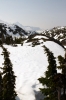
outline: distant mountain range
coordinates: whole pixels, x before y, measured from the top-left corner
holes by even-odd
[[[63,27],[59,26],[60,27],[55,27],[50,30],[46,30],[44,33],[46,36],[51,37],[59,41],[64,45],[66,45],[66,26]]]
[[[24,26],[18,22],[17,22],[13,24],[17,25],[27,31],[41,31],[43,30],[38,27],[28,26]]]
[[[60,44],[61,42],[62,45],[66,45],[66,26],[62,27],[55,27],[50,30],[46,30],[41,32],[41,29],[39,27],[35,27],[25,26],[22,25],[18,22],[17,22],[13,24],[9,24],[6,22],[0,20],[0,40],[3,36],[5,38],[11,36],[12,38],[16,38],[14,37],[18,38],[22,38],[27,36],[28,38],[30,36],[31,37],[35,36],[34,37],[37,35],[38,36],[39,35],[47,37],[49,40],[50,41],[58,42]],[[37,32],[40,31],[39,33]]]
[[[38,27],[28,26],[24,26],[18,22],[14,22],[16,23],[10,24],[11,25],[16,25],[27,31],[41,31],[43,30]],[[9,25],[9,23],[5,22],[1,20],[0,19],[0,23],[8,24]]]

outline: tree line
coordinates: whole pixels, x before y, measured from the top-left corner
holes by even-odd
[[[40,88],[40,90],[44,95],[44,97],[45,95],[44,100],[66,100],[66,54],[65,52],[65,57],[59,56],[58,55],[59,66],[57,66],[56,62],[55,58],[56,59],[51,51],[45,46],[44,45],[44,50],[47,55],[49,65],[47,67],[47,71],[45,73],[45,77],[42,77],[38,79],[40,83],[44,86],[44,88]],[[59,73],[57,72],[57,68],[60,69],[61,69],[61,73]]]
[[[4,55],[4,59],[3,68],[1,67],[2,72],[1,70],[0,75],[0,100],[16,100],[16,98],[15,98],[17,95],[15,89],[15,82],[16,76],[14,75],[13,66],[9,57],[9,53],[6,48],[2,45],[1,46],[3,50],[2,55]]]

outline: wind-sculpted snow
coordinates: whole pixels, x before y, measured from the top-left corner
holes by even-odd
[[[48,63],[47,60],[46,54],[44,52],[44,48],[40,45],[33,47],[27,45],[27,43],[23,43],[25,44],[23,46],[19,45],[17,47],[13,47],[9,45],[8,47],[8,45],[4,45],[4,47],[6,47],[10,53],[10,58],[13,65],[13,69],[15,73],[16,77],[17,75],[16,80],[16,91],[18,95],[19,96],[15,99],[18,100],[38,100],[42,99],[39,97],[43,97],[40,95],[42,95],[39,90],[40,87],[42,87],[38,80],[37,79],[42,76],[44,76],[44,72],[46,71]],[[52,52],[53,50],[53,52],[56,57],[61,54],[63,57],[64,55],[64,49],[57,44],[53,42],[45,42],[43,45],[45,44]],[[0,65],[2,65],[1,63],[3,63],[3,57],[1,54],[0,58]],[[0,47],[0,51],[2,52],[2,50]]]

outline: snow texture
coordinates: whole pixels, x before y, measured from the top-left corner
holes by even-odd
[[[41,45],[34,47],[29,46],[25,43],[23,46],[19,45],[17,47],[7,46],[9,45],[4,45],[10,53],[10,58],[13,65],[13,69],[15,73],[16,77],[17,75],[16,80],[16,91],[18,95],[16,98],[16,100],[37,100],[42,99],[39,97],[43,97],[40,95],[43,95],[39,92],[39,88],[43,86],[39,83],[38,78],[41,78],[39,77],[44,76],[44,72],[47,70],[47,66],[48,64],[46,54],[45,55],[43,47],[39,46]],[[64,56],[64,49],[57,44],[53,42],[45,42],[44,44],[53,52],[55,57],[58,57],[56,56],[60,55]],[[1,54],[0,59],[0,66],[4,66],[1,64],[5,61],[3,61],[3,57]],[[0,54],[2,53],[2,49],[0,47]]]

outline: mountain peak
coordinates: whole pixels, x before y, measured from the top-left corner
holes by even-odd
[[[40,31],[42,30],[38,27],[30,26],[23,26],[21,23],[17,22],[13,24],[17,25],[27,31]]]

